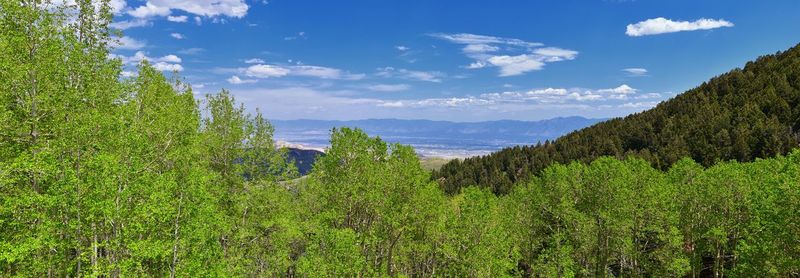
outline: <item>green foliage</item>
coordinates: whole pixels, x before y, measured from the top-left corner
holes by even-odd
[[[472,187],[466,189],[463,193],[451,199],[450,205],[451,209],[446,221],[447,238],[442,248],[447,270],[442,272],[444,276],[461,277],[494,277],[511,276],[516,266],[517,256],[508,233],[502,226],[499,217],[499,200],[489,191]]]
[[[394,274],[399,271],[423,274],[436,269],[435,262],[428,263],[419,260],[435,257],[433,249],[419,250],[404,248],[408,245],[423,247],[428,239],[435,239],[441,225],[437,222],[442,221],[439,207],[444,204],[444,199],[430,180],[428,172],[422,168],[416,155],[410,147],[398,145],[388,145],[378,138],[370,138],[363,131],[344,128],[332,132],[331,146],[324,157],[320,158],[316,163],[307,185],[301,193],[309,207],[316,241],[311,243],[313,252],[307,259],[318,263],[307,264],[317,271],[335,276],[343,259],[353,259],[346,255],[350,249],[335,250],[341,246],[328,240],[344,237],[353,240],[358,249],[359,267],[355,273],[372,276],[382,273]]]

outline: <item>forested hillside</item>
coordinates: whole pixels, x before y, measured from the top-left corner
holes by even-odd
[[[470,158],[460,161],[452,161],[433,175],[445,190],[452,194],[467,186],[476,185],[489,188],[498,195],[508,193],[514,183],[540,173],[545,168],[554,163],[567,163],[574,160],[588,162],[602,156],[624,157],[631,155],[644,159],[656,168],[665,169],[683,157],[689,157],[705,166],[726,160],[751,161],[756,158],[764,158],[786,153],[800,143],[800,45],[783,52],[762,57],[745,65],[744,69],[734,69],[647,111],[603,122],[543,144],[509,148],[486,156]]]
[[[486,188],[468,187],[448,196],[423,168],[412,147],[386,143],[357,129],[333,129],[329,147],[305,179],[283,182],[297,175],[284,149],[275,148],[272,125],[259,113],[250,116],[227,90],[196,100],[191,88],[178,77],[168,78],[144,61],[133,78],[121,78],[121,61],[109,58],[109,5],[98,7],[85,0],[73,7],[41,5],[36,1],[0,0],[0,277],[464,277],[724,277],[792,277],[800,274],[800,151],[748,163],[722,162],[706,169],[689,158],[677,159],[665,172],[638,158],[601,157],[588,163],[553,164],[501,197]]]

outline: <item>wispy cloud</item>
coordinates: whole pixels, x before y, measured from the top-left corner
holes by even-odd
[[[180,50],[177,52],[178,54],[189,55],[197,55],[202,53],[205,52],[205,49],[201,48],[187,48],[189,49],[184,49]]]
[[[130,20],[126,20],[115,22],[113,22],[108,26],[115,29],[124,30],[137,27],[141,27],[152,26],[152,22],[146,19],[136,18]]]
[[[372,85],[366,86],[367,89],[372,91],[381,92],[392,92],[405,91],[411,88],[411,86],[407,84],[374,84],[376,85]]]
[[[445,98],[435,98],[412,100],[395,100],[380,104],[378,105],[389,107],[412,107],[429,106],[452,107],[477,106],[511,104],[561,104],[579,102],[590,102],[618,100],[625,100],[630,98],[629,96],[637,93],[638,90],[624,84],[614,88],[600,89],[583,89],[551,88],[537,89],[525,91],[510,91],[495,93],[487,93],[476,96],[472,96]]]
[[[393,67],[385,67],[383,68],[379,68],[375,76],[384,77],[393,77],[411,80],[431,82],[439,83],[442,82],[442,78],[446,76],[444,73],[436,71],[419,71],[403,69],[397,69]]]
[[[631,112],[640,111],[658,104],[659,98],[638,100],[638,91],[623,84],[615,88],[599,89],[582,89],[550,88],[482,94],[475,96],[441,97],[410,99],[393,99],[394,94],[386,95],[389,99],[369,97],[358,97],[357,91],[351,94],[346,92],[328,91],[323,87],[309,87],[297,86],[281,88],[268,87],[259,88],[233,89],[238,98],[266,111],[270,111],[270,117],[281,119],[313,118],[322,119],[406,118],[420,118],[465,121],[480,120],[519,119],[528,120],[580,114],[591,117],[605,117],[617,115],[622,111]]]
[[[542,43],[534,42],[529,42],[513,38],[507,38],[491,36],[471,34],[467,33],[448,34],[444,33],[434,33],[429,36],[453,42],[452,43],[469,45],[490,44],[500,44],[527,47],[538,47],[543,45]]]
[[[625,72],[629,75],[627,76],[636,77],[647,76],[648,72],[648,70],[643,68],[626,68],[621,70]]]
[[[434,33],[429,36],[464,46],[461,51],[474,61],[465,67],[469,69],[477,69],[489,67],[499,67],[499,76],[503,77],[520,75],[528,72],[540,70],[548,63],[575,59],[579,55],[577,51],[553,47],[544,47],[542,43],[525,41],[518,39],[462,33],[456,34]]]
[[[630,102],[619,105],[618,107],[623,108],[647,109],[654,107],[660,102],[656,101],[649,101],[647,102]]]
[[[302,39],[306,39],[306,33],[302,31],[300,33],[299,31],[296,35],[284,37],[284,40],[288,41]]]
[[[261,59],[257,58],[252,58],[244,61],[247,64],[261,64],[265,63],[265,61]]]
[[[635,99],[658,99],[663,97],[662,94],[658,93],[648,93],[646,94],[639,95],[635,97],[633,98]]]
[[[275,78],[289,76],[312,77],[324,79],[349,80],[359,80],[364,78],[365,74],[354,74],[338,69],[328,67],[308,65],[287,65],[265,64],[256,64],[245,68],[241,68],[237,71],[244,73],[246,76],[256,78]]]
[[[181,40],[185,38],[185,36],[179,33],[171,33],[170,36],[176,39]]]
[[[422,50],[417,49],[413,49],[410,47],[403,45],[396,45],[394,48],[397,50],[398,54],[398,58],[408,63],[416,63],[418,60],[417,55],[418,57],[418,54],[422,53]]]
[[[694,21],[675,21],[661,17],[659,17],[627,25],[626,31],[626,35],[634,37],[649,35],[653,35],[686,31],[707,30],[725,27],[733,27],[734,23],[721,19],[708,19],[704,18]]]

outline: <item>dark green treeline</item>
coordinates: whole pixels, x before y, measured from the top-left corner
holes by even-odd
[[[347,276],[476,277],[523,276],[545,277],[798,276],[800,265],[800,151],[750,163],[723,162],[707,168],[689,159],[677,160],[668,170],[654,169],[647,160],[602,157],[590,163],[554,164],[499,198],[490,190],[467,186],[456,195],[447,195],[423,168],[411,147],[387,144],[358,130],[333,130],[330,148],[306,179],[294,180],[297,171],[286,160],[285,151],[274,147],[272,126],[260,114],[250,115],[225,91],[196,101],[190,85],[166,77],[145,62],[133,78],[121,78],[121,61],[109,58],[109,7],[79,0],[75,7],[56,7],[35,1],[0,0],[0,277],[221,277],[336,277]]]

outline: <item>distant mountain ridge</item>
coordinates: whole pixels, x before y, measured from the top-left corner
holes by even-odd
[[[659,168],[666,169],[681,158],[688,157],[708,167],[720,160],[748,161],[784,154],[800,145],[800,44],[786,51],[762,57],[753,62],[748,62],[743,69],[736,69],[712,79],[649,110],[622,118],[615,118],[569,134],[547,144],[510,148],[485,156],[452,161],[434,173],[434,177],[446,191],[452,194],[467,186],[476,185],[489,187],[497,194],[506,194],[516,182],[537,174],[552,163],[568,163],[572,161],[589,162],[601,156],[611,156],[622,157],[631,155],[643,158]]]
[[[357,127],[374,136],[379,136],[386,141],[412,145],[423,155],[461,157],[484,154],[511,146],[529,144],[551,140],[570,132],[604,120],[579,117],[561,117],[539,121],[522,121],[508,120],[477,122],[457,122],[424,120],[376,119],[345,121],[311,120],[272,120],[275,127],[275,136],[278,140],[315,147],[325,146],[328,142],[330,130],[335,127]]]

